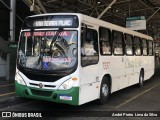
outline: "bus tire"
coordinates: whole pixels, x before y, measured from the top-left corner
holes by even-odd
[[[98,100],[97,101],[98,104],[102,105],[106,103],[107,103],[109,96],[110,92],[110,88],[109,83],[107,79],[103,79],[101,83],[100,92],[100,96]]]
[[[141,70],[139,76],[139,82],[138,86],[141,87],[144,85],[144,74],[143,70]]]

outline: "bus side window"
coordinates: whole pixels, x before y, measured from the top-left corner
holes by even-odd
[[[98,63],[99,58],[98,53],[98,37],[97,32],[96,30],[87,28],[86,35],[86,36],[85,40],[82,40],[81,45],[81,63],[82,67],[83,67],[94,64]]]
[[[152,56],[153,54],[153,42],[149,40],[148,43],[148,50],[149,56]]]
[[[99,33],[100,47],[100,51],[101,55],[111,55],[112,54],[111,50],[112,52],[111,47],[111,31],[110,30],[106,28],[100,27],[99,29]]]
[[[133,36],[128,34],[125,34],[125,39],[126,45],[125,49],[126,47],[126,55],[133,55]]]
[[[134,40],[134,51],[135,55],[139,56],[142,55],[142,46],[141,41],[139,37],[135,37]]]
[[[147,42],[146,39],[142,39],[142,43],[143,55],[145,56],[149,55],[148,54],[147,48],[148,50],[147,46]]]
[[[113,31],[113,37],[114,45],[113,43],[114,50],[114,54],[117,55],[123,55],[124,54],[123,51],[124,51],[123,48],[123,33],[117,31]]]

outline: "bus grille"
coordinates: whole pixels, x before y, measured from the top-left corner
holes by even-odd
[[[40,96],[43,96],[48,97],[52,95],[52,92],[50,91],[41,91],[39,90],[31,89],[32,94]]]
[[[24,73],[26,76],[28,78],[35,81],[49,82],[54,82],[62,78],[63,76],[47,75],[48,74],[43,75],[45,74],[38,74],[28,73]]]

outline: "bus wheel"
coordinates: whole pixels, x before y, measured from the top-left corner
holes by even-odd
[[[103,104],[107,103],[108,97],[109,99],[110,89],[109,84],[107,80],[105,79],[103,79],[101,84],[100,91],[100,98],[97,100],[98,104],[104,105]]]
[[[143,86],[144,82],[144,73],[141,69],[139,77],[139,82],[138,86],[141,87]]]

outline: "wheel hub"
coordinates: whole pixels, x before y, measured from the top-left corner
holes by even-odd
[[[105,98],[108,94],[108,86],[105,84],[103,84],[102,89],[102,93]]]
[[[140,83],[143,84],[143,78],[144,77],[140,76]]]

